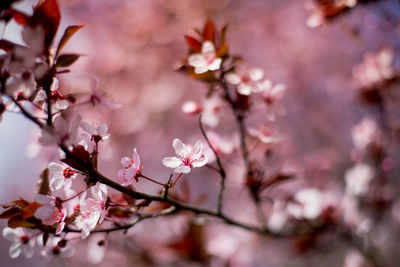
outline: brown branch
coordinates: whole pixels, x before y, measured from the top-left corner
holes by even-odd
[[[223,195],[225,187],[225,184],[226,174],[218,154],[217,153],[209,140],[203,127],[202,121],[201,120],[202,116],[200,114],[198,121],[199,121],[199,125],[201,132],[207,143],[213,152],[216,158],[217,164],[219,168],[219,170],[218,171],[221,177],[219,194],[218,195],[218,199],[217,212],[222,215],[223,199]]]

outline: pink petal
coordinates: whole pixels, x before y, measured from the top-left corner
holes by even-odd
[[[181,166],[180,166],[174,169],[174,172],[179,173],[189,173],[191,169],[190,168],[189,166],[183,165]]]
[[[212,52],[215,52],[215,48],[213,43],[210,41],[205,41],[202,45],[202,49],[201,53],[204,54]]]
[[[95,130],[94,130],[93,126],[88,123],[84,121],[83,121],[80,123],[80,127],[85,131],[90,134],[95,134]]]
[[[186,150],[186,146],[180,139],[176,138],[173,141],[173,146],[175,150],[176,155],[180,156],[184,154]]]
[[[132,163],[132,159],[128,157],[123,157],[121,160],[121,164],[126,168],[130,167],[130,166]]]
[[[190,56],[189,55],[188,61],[189,65],[190,65],[196,68],[199,67],[203,67],[207,66],[207,64],[206,60],[203,55],[199,54],[194,54]]]
[[[162,161],[163,165],[169,168],[176,168],[180,166],[181,164],[182,166],[182,162],[179,158],[175,157],[164,157]]]
[[[133,157],[134,165],[137,170],[140,168],[140,158],[136,148],[134,148],[134,152]]]
[[[219,69],[221,65],[222,61],[222,59],[220,58],[216,58],[216,59],[212,61],[212,63],[208,65],[208,69],[214,71]]]

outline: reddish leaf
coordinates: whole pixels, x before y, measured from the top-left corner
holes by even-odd
[[[30,203],[22,198],[18,199],[20,200],[12,201],[12,203],[22,208],[24,208],[28,206],[29,206]]]
[[[213,42],[215,45],[215,39],[216,29],[214,23],[210,20],[208,18],[204,26],[202,35],[204,40],[209,40]]]
[[[194,52],[200,52],[201,50],[202,45],[199,41],[192,37],[187,35],[184,36],[186,41],[189,46],[191,51]]]
[[[226,34],[228,26],[229,25],[225,25],[221,30],[221,38],[220,42],[221,40],[221,45],[224,45],[226,40]]]
[[[200,74],[195,73],[193,67],[189,67],[185,65],[182,65],[181,67],[176,70],[183,72],[187,74],[191,77],[197,80],[207,83],[213,83],[217,81],[214,72],[210,71]]]
[[[77,60],[79,59],[80,55],[74,54],[63,54],[58,57],[56,62],[55,65],[57,67],[67,67],[71,65]]]
[[[22,216],[23,215],[17,215],[9,219],[8,224],[9,227],[11,228],[15,228],[22,227],[31,228],[35,226],[35,224],[31,222],[27,222],[29,221],[23,219]]]
[[[113,216],[119,218],[128,218],[132,216],[132,212],[128,209],[125,209],[113,207],[109,209],[108,208],[108,212],[107,210],[109,216]]]
[[[0,219],[7,219],[17,215],[21,213],[21,210],[19,208],[15,207],[12,207],[8,209],[4,211],[2,211],[4,212],[0,214]]]
[[[23,26],[27,25],[29,20],[29,16],[22,12],[14,9],[11,9],[10,12],[11,15],[14,20],[19,24]]]
[[[72,36],[74,34],[80,29],[84,26],[82,25],[72,25],[74,26],[69,26],[65,31],[58,45],[58,46],[55,57],[56,59],[63,48]]]
[[[216,52],[216,56],[219,57],[224,57],[228,55],[228,45],[224,44],[219,47],[218,48]]]
[[[22,211],[22,218],[25,219],[32,217],[33,217],[37,209],[44,205],[37,202],[32,202],[29,206],[25,207]]]
[[[49,169],[47,168],[43,170],[40,176],[40,178],[37,184],[36,185],[36,194],[48,195],[50,194],[49,179]]]
[[[59,26],[61,15],[57,0],[42,0],[34,7],[34,12],[29,23],[30,26],[34,28],[39,25],[42,26],[45,32],[45,45],[48,49],[50,47]]]

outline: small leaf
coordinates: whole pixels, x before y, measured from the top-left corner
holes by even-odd
[[[290,179],[294,177],[294,175],[290,174],[278,173],[262,183],[261,188],[261,190],[263,190],[271,186],[276,184]]]
[[[47,168],[43,170],[40,176],[40,178],[37,184],[36,185],[36,194],[49,195],[51,190],[50,191],[49,182],[49,169]]]
[[[25,207],[22,211],[22,218],[25,219],[32,217],[34,217],[35,213],[39,207],[43,206],[43,205],[37,202],[32,202],[29,206]]]
[[[33,28],[39,25],[42,26],[45,32],[45,44],[46,48],[49,48],[54,38],[60,23],[61,15],[57,0],[40,0],[34,9],[34,12],[28,24]]]
[[[27,221],[22,218],[22,215],[17,215],[9,219],[8,224],[9,227],[14,229],[19,227],[23,227],[30,228],[34,227],[36,225],[34,223],[30,222]]]
[[[29,206],[30,203],[22,198],[18,199],[20,200],[12,201],[12,203],[22,208],[24,208],[28,206]]]
[[[219,47],[218,48],[216,52],[216,56],[219,57],[224,57],[228,55],[228,45],[224,44]]]
[[[224,45],[226,40],[226,34],[228,26],[227,23],[221,30],[221,45]]]
[[[21,213],[21,209],[20,209],[16,207],[12,207],[8,209],[4,211],[2,211],[4,212],[0,214],[0,219],[7,219],[17,215]]]
[[[57,67],[67,67],[71,65],[77,60],[79,59],[80,55],[74,54],[63,54],[58,57],[56,62],[55,65]]]
[[[199,52],[201,51],[201,47],[202,45],[199,41],[192,37],[187,35],[184,36],[187,43],[188,44],[191,51],[192,52]]]
[[[204,26],[202,35],[204,40],[208,40],[214,43],[215,45],[215,39],[216,29],[214,23],[210,20],[208,18]]]
[[[82,25],[71,25],[73,26],[68,26],[63,35],[58,45],[57,52],[56,50],[55,58],[57,58],[59,54],[69,40],[72,36],[74,34],[84,26]]]

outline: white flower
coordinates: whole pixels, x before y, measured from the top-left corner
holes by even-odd
[[[72,184],[72,180],[70,179],[75,179],[77,176],[77,172],[65,164],[61,164],[53,162],[51,163],[50,163],[48,167],[50,172],[49,171],[50,182],[49,180],[50,189],[53,191],[61,189],[61,188],[65,189],[69,189],[70,188]]]
[[[323,209],[322,197],[323,197],[322,193],[318,190],[314,188],[308,188],[300,191],[295,194],[294,198],[295,202],[288,204],[287,208],[288,212],[298,219],[302,219],[313,220],[320,216]]]
[[[100,141],[102,141],[108,139],[110,136],[111,135],[107,133],[108,128],[106,124],[102,124],[95,128],[94,126],[84,121],[83,120],[80,124],[80,126],[85,132],[89,133],[91,137],[90,139],[95,142],[97,143]]]
[[[11,258],[16,258],[23,252],[27,258],[31,258],[33,255],[33,248],[35,244],[35,237],[30,234],[23,228],[16,228],[14,229],[7,227],[3,229],[2,233],[4,237],[8,240],[12,242],[12,244],[9,250],[9,254]]]
[[[363,58],[363,62],[355,66],[353,70],[353,75],[361,86],[370,87],[368,86],[373,86],[383,81],[390,79],[394,77],[394,72],[392,67],[392,63],[394,59],[394,55],[393,50],[388,48],[384,48],[376,52],[366,52]]]
[[[203,155],[202,150],[202,144],[200,140],[197,141],[194,146],[189,145],[185,145],[182,141],[177,138],[173,140],[173,146],[175,150],[177,157],[166,157],[161,161],[166,167],[173,168],[176,173],[189,173],[192,167],[201,167],[207,164],[207,158]]]
[[[204,73],[210,70],[210,71],[214,71],[219,69],[221,65],[222,61],[222,59],[216,56],[215,48],[214,44],[210,41],[205,41],[202,45],[201,53],[196,53],[189,56],[188,61],[189,65],[193,66],[195,69],[195,73],[199,74]]]
[[[82,230],[81,235],[82,239],[85,239],[90,233],[90,231],[96,227],[97,223],[102,223],[105,217],[106,209],[105,205],[107,200],[107,187],[102,184],[97,184],[88,190],[90,195],[87,199],[85,194],[82,195],[80,202],[80,210],[81,214],[76,218],[75,223],[78,228]]]
[[[264,72],[259,68],[242,67],[237,69],[234,73],[230,73],[226,75],[226,80],[230,83],[234,85],[237,85],[237,90],[239,94],[245,95],[249,95],[253,92],[258,92],[259,90],[259,84],[264,75]]]
[[[44,145],[64,144],[66,146],[70,146],[75,142],[77,135],[77,130],[81,120],[81,115],[75,116],[70,125],[65,119],[61,117],[57,117],[54,121],[54,127],[47,127],[43,128],[42,132],[42,136],[39,138],[39,142]]]
[[[365,195],[368,191],[370,182],[373,178],[375,173],[373,168],[368,165],[363,163],[359,163],[350,169],[346,171],[345,175],[346,189],[346,193],[356,196],[361,196]]]
[[[360,123],[353,127],[351,132],[354,145],[357,149],[363,150],[364,149],[375,140],[378,131],[376,123],[373,119],[369,118],[364,118]]]
[[[121,164],[123,165],[124,169],[120,170],[118,173],[119,178],[123,181],[122,185],[125,186],[132,184],[132,183],[135,178],[137,182],[137,180],[138,174],[139,176],[142,168],[140,165],[140,158],[136,148],[134,148],[133,157],[132,159],[128,157],[123,157],[121,160]]]
[[[252,136],[257,138],[262,142],[266,144],[275,144],[280,142],[281,140],[281,138],[273,133],[273,131],[269,128],[263,125],[257,128],[250,128],[248,129],[248,133]]]
[[[267,80],[260,85],[260,92],[262,92],[263,98],[266,103],[270,105],[275,103],[277,100],[282,98],[287,87],[283,84],[279,83],[273,86],[271,82]]]
[[[63,241],[60,237],[52,236],[48,241],[46,245],[41,252],[41,256],[52,262],[52,266],[56,266],[58,267],[65,266],[64,259],[70,257],[75,253],[75,249],[67,243],[61,242]]]

